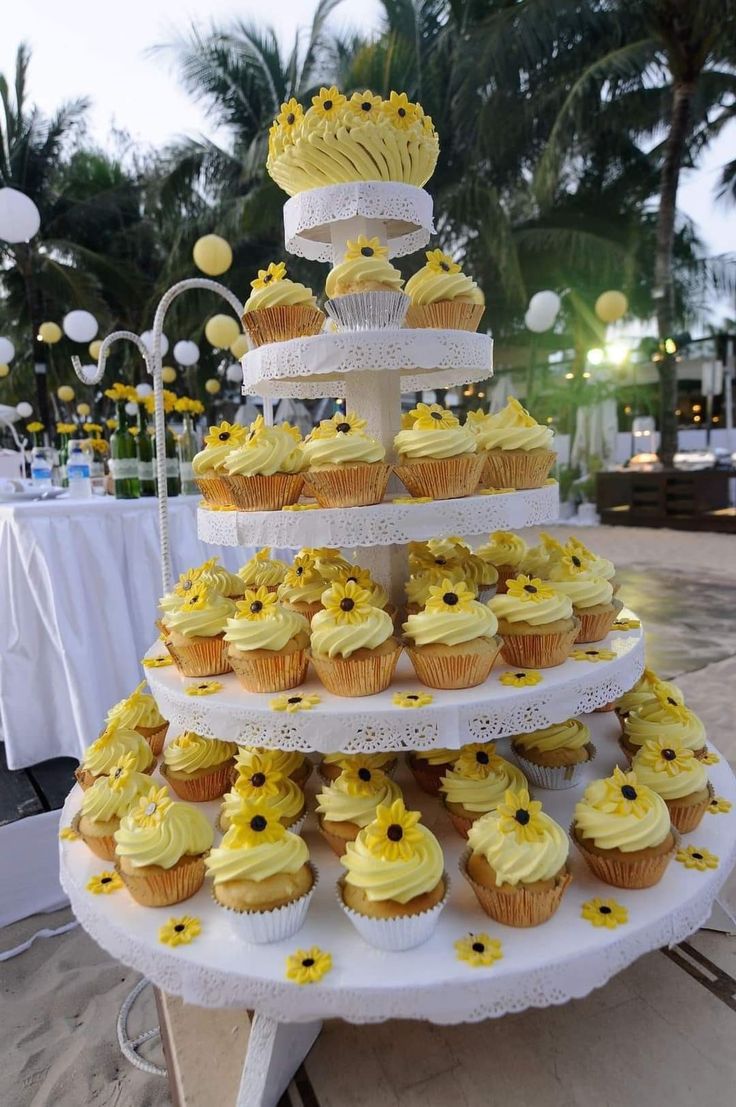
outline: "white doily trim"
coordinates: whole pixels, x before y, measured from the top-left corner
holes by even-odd
[[[302,930],[287,942],[255,947],[236,939],[207,887],[186,903],[162,910],[140,909],[123,890],[109,896],[93,896],[84,890],[88,878],[108,867],[78,842],[60,842],[61,880],[78,920],[104,950],[151,979],[158,987],[203,1007],[249,1008],[278,1020],[296,1022],[336,1017],[360,1024],[394,1018],[416,1018],[440,1024],[474,1022],[530,1008],[557,1005],[586,995],[647,952],[684,940],[707,920],[716,896],[736,859],[736,807],[728,815],[706,815],[698,830],[685,840],[707,848],[720,858],[717,870],[691,871],[673,861],[660,884],[649,890],[625,891],[602,884],[590,874],[574,847],[569,860],[574,879],[557,914],[541,928],[525,930],[497,926],[483,914],[466,882],[458,874],[434,935],[425,945],[400,953],[383,953],[365,944],[334,902],[334,883],[341,872],[338,862],[318,836],[312,815],[305,837],[323,877]],[[599,755],[580,788],[558,793],[539,793],[553,818],[566,826],[581,789],[594,775],[605,775],[616,761],[615,720],[609,715],[592,719]],[[401,779],[410,805],[420,804],[427,824],[441,839],[450,876],[457,874],[456,859],[464,845],[435,801],[419,794],[405,774]],[[287,954],[315,944],[332,953],[333,969],[319,982],[302,988],[284,979]],[[502,940],[503,958],[492,967],[475,969],[457,960],[452,943],[469,932],[488,931]],[[629,923],[610,931],[595,928],[580,918],[580,905],[592,896],[613,897],[629,909]],[[158,928],[172,915],[185,913],[202,919],[202,935],[193,943],[173,950],[157,942]],[[724,759],[710,770],[716,792],[736,802],[736,782]],[[75,787],[65,806],[61,824],[66,825],[79,807],[80,793]]]
[[[434,387],[445,387],[489,379],[492,375],[493,339],[485,334],[461,330],[404,329],[330,333],[264,345],[248,352],[243,359],[243,394],[308,398],[339,395],[344,391],[346,372],[401,372],[401,391],[405,392]]]
[[[291,253],[313,260],[332,262],[331,225],[357,217],[384,221],[390,257],[405,256],[426,245],[434,231],[432,198],[425,190],[412,185],[396,182],[365,181],[336,184],[299,193],[284,203],[283,214],[286,249]]]

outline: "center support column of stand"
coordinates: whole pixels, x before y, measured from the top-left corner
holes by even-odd
[[[302,1023],[283,1023],[256,1012],[252,1017],[246,1062],[243,1072],[235,1107],[277,1107],[278,1103],[318,1036],[322,1026],[321,1021]]]

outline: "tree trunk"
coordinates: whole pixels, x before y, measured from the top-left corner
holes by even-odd
[[[48,444],[53,438],[48,390],[48,366],[42,351],[43,347],[39,350],[37,340],[38,329],[43,320],[41,316],[41,307],[33,280],[31,247],[29,247],[27,261],[23,271],[30,333],[30,353],[31,367],[34,374],[39,419],[44,425],[43,439]],[[37,364],[43,366],[45,370],[39,373],[36,368]]]
[[[655,293],[657,300],[657,320],[662,359],[658,362],[660,403],[659,418],[660,441],[659,456],[664,466],[671,467],[678,443],[677,419],[675,412],[677,405],[677,367],[674,354],[664,351],[665,340],[671,337],[674,329],[675,315],[672,264],[677,198],[680,171],[685,153],[689,127],[691,101],[695,91],[694,83],[679,82],[674,85],[669,129],[660,180],[654,279]]]

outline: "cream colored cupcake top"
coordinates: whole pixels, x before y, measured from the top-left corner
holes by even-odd
[[[482,855],[494,872],[496,886],[527,884],[553,879],[565,866],[569,851],[569,842],[567,832],[545,813],[540,802],[531,800],[527,788],[506,791],[502,804],[493,811],[474,822],[468,832],[469,845],[474,852]]]
[[[228,619],[235,611],[235,604],[225,597],[214,592],[199,583],[177,607],[166,614],[166,623],[169,629],[187,637],[214,637],[223,632]]]
[[[537,578],[531,578],[521,575],[507,581],[507,594],[496,595],[489,601],[489,605],[498,619],[513,623],[525,622],[533,626],[543,626],[555,621],[571,619],[573,614],[571,600],[546,583]]]
[[[155,758],[146,740],[135,730],[117,726],[109,725],[86,750],[81,764],[83,768],[95,776],[108,774],[118,765],[120,758],[127,754],[132,755],[134,759],[133,770],[145,773],[155,762]]]
[[[375,819],[376,808],[381,804],[390,804],[403,796],[400,789],[381,769],[372,769],[365,765],[357,767],[348,766],[338,777],[317,796],[317,812],[330,822],[351,822],[363,828]]]
[[[279,763],[278,751],[265,751],[260,754],[252,754],[246,766],[240,758],[238,764],[238,774],[230,792],[225,795],[223,803],[224,813],[230,818],[249,804],[256,804],[269,807],[281,818],[292,819],[300,813],[304,806],[304,795],[301,789],[290,777],[286,776],[276,767]]]
[[[348,658],[358,649],[375,649],[393,635],[393,623],[391,617],[383,610],[371,605],[369,592],[353,583],[341,584],[335,581],[322,596],[323,609],[313,617],[311,627],[311,646],[313,654],[319,657]]]
[[[683,704],[678,704],[674,696],[666,695],[660,685],[655,691],[655,699],[647,702],[629,713],[625,721],[625,736],[632,745],[641,746],[650,738],[665,738],[669,744],[679,744],[693,750],[701,750],[705,744],[706,738],[705,727],[700,718]]]
[[[351,754],[338,751],[334,753],[324,755],[321,762],[326,765],[339,765],[342,771],[346,768],[358,768],[363,766],[373,769],[385,769],[396,761],[396,754],[390,752],[382,753],[367,753]]]
[[[163,758],[165,766],[178,772],[191,773],[220,766],[234,758],[238,748],[235,743],[214,739],[208,739],[192,731],[186,731],[174,739],[165,749]]]
[[[583,838],[591,839],[596,847],[602,849],[618,849],[626,853],[659,846],[671,831],[670,815],[663,799],[650,788],[641,783],[634,772],[625,772],[616,766],[611,777],[591,782],[586,789],[582,798],[575,806],[574,821],[576,829]]]
[[[321,422],[304,441],[302,449],[305,460],[311,468],[326,468],[345,465],[368,464],[383,461],[385,457],[385,449],[379,441],[367,433],[367,421],[359,418],[355,412],[349,412],[345,415],[338,413],[331,418]]]
[[[246,428],[237,424],[232,424],[224,421],[217,425],[210,426],[209,431],[204,440],[204,449],[196,454],[192,461],[193,473],[197,476],[224,472],[224,464],[225,460],[233,450],[244,443],[246,436]]]
[[[244,442],[227,456],[223,464],[227,473],[232,476],[271,476],[277,473],[299,473],[305,466],[305,460],[301,445],[301,435],[297,428],[288,423],[267,427],[261,414],[251,425],[249,432]]]
[[[165,726],[166,721],[160,712],[152,695],[143,691],[146,685],[144,680],[137,687],[131,695],[119,702],[109,709],[106,720],[106,724],[127,729],[135,729],[139,727],[153,728]]]
[[[106,822],[123,817],[140,796],[148,793],[151,788],[151,777],[136,770],[136,758],[134,753],[123,754],[111,767],[108,775],[98,777],[89,789],[82,794],[81,814],[96,822]]]
[[[515,765],[495,754],[495,743],[471,743],[463,747],[451,770],[442,778],[441,790],[448,802],[458,804],[473,812],[487,812],[501,803],[507,790],[524,788],[528,785],[524,775]]]
[[[476,586],[465,578],[463,569],[458,565],[423,571],[412,577],[405,583],[404,588],[408,602],[424,607],[429,597],[431,588],[441,585],[444,580],[448,579],[454,584],[464,584],[475,596],[477,591]]]
[[[243,599],[236,604],[236,612],[226,623],[225,640],[241,651],[261,650],[280,651],[292,640],[300,635],[304,637],[304,646],[309,633],[309,623],[302,615],[278,603],[276,593],[270,592],[264,586],[254,590],[247,590]]]
[[[346,569],[352,569],[356,566],[342,556],[339,549],[324,547],[313,548],[305,547],[298,552],[299,557],[305,556],[310,558],[318,575],[327,582],[331,582]]]
[[[216,594],[232,599],[242,596],[244,589],[243,581],[238,575],[234,574],[218,563],[218,559],[214,557],[205,561],[199,566],[189,569],[182,573],[172,591],[166,594],[159,602],[160,608],[165,612],[177,609],[196,587],[203,586]]]
[[[565,552],[577,557],[584,562],[595,577],[603,577],[608,580],[612,580],[616,572],[613,562],[594,553],[578,539],[571,537],[565,545]]]
[[[476,549],[476,555],[485,561],[489,562],[495,566],[503,565],[517,567],[521,564],[527,552],[526,542],[518,535],[511,531],[493,531],[489,536],[489,542]]]
[[[168,870],[185,856],[204,854],[213,843],[213,830],[203,813],[189,804],[174,802],[166,789],[152,785],[150,791],[141,797],[122,819],[119,828],[115,833],[116,853],[135,867],[154,865]]]
[[[435,836],[419,822],[422,813],[407,810],[400,798],[391,803],[379,805],[374,820],[361,830],[355,842],[348,842],[341,863],[346,869],[345,882],[363,890],[367,898],[373,902],[392,900],[404,904],[418,896],[433,890],[442,879],[444,866],[442,850]]]
[[[414,759],[423,761],[433,766],[443,765],[447,764],[451,765],[455,763],[460,756],[461,750],[440,747],[436,747],[431,749],[414,751],[413,756]]]
[[[514,450],[551,449],[553,438],[552,429],[539,424],[519,402],[515,397],[509,397],[505,408],[494,414],[487,414],[480,410],[468,413],[468,424],[477,439],[479,450]]]
[[[255,759],[267,755],[272,769],[287,777],[301,769],[305,759],[305,755],[297,752],[253,746],[239,746],[236,758],[236,767],[238,772],[248,775],[254,771],[253,767]]]
[[[616,702],[616,706],[619,711],[626,713],[636,709],[644,704],[655,700],[657,691],[661,689],[663,696],[674,699],[678,705],[684,704],[684,698],[682,692],[675,684],[661,680],[654,671],[646,668],[641,677],[631,690],[620,697]]]
[[[443,301],[455,301],[483,305],[485,301],[484,295],[474,280],[462,273],[461,266],[440,249],[425,252],[427,263],[408,280],[405,291],[411,298],[413,305],[423,306]]]
[[[549,551],[542,542],[536,546],[528,548],[519,565],[519,570],[528,576],[546,579],[550,568],[550,556]]]
[[[692,750],[679,744],[668,745],[665,737],[647,740],[635,756],[632,768],[641,784],[648,786],[665,800],[676,800],[706,789],[708,784],[706,769],[701,761],[696,758]]]
[[[316,307],[316,299],[311,290],[299,282],[294,282],[286,276],[286,264],[282,262],[269,264],[266,269],[258,271],[258,275],[251,283],[252,291],[244,306],[244,312],[248,312],[277,307],[297,306]]]
[[[579,559],[566,558],[549,569],[549,579],[556,591],[568,596],[574,607],[584,609],[600,605],[609,605],[613,597],[612,585],[605,578],[594,576]]]
[[[344,585],[351,582],[358,585],[369,593],[369,602],[374,606],[384,608],[388,603],[388,594],[381,584],[373,579],[369,571],[358,566],[353,566],[340,571],[333,580]]]
[[[465,585],[446,578],[438,585],[430,587],[427,601],[423,611],[409,616],[403,626],[404,634],[418,647],[434,644],[458,646],[482,637],[493,637],[497,630],[497,619],[488,606],[475,600],[473,593]]]
[[[328,586],[327,582],[317,570],[314,560],[307,553],[301,553],[295,559],[278,588],[277,595],[278,600],[293,603],[312,603],[321,602],[322,595]]]
[[[253,557],[238,570],[238,574],[245,588],[257,589],[262,586],[269,587],[276,587],[283,582],[289,567],[285,562],[270,556],[271,552],[270,548],[264,547],[256,552]]]
[[[327,277],[325,288],[327,296],[331,298],[343,294],[361,291],[364,285],[371,287],[377,284],[389,291],[400,291],[404,283],[400,271],[393,267],[388,259],[388,248],[381,245],[379,238],[371,238],[361,235],[355,240],[347,240],[344,259],[330,271]]]
[[[477,452],[477,446],[475,438],[467,426],[462,426],[457,418],[453,413],[437,404],[428,405],[421,403],[404,418],[407,424],[394,438],[394,444],[397,454],[409,459],[419,459],[424,458],[441,459]]]
[[[446,575],[463,579],[476,589],[481,583],[485,585],[497,581],[498,575],[494,567],[490,566],[474,553],[470,547],[458,536],[450,536],[442,538],[434,538],[424,542],[409,542],[409,566],[411,574],[417,576],[429,572],[441,573],[446,570]]]
[[[514,735],[512,741],[514,747],[524,752],[528,750],[537,750],[541,752],[548,752],[562,749],[571,750],[583,749],[590,741],[590,731],[586,724],[575,718],[571,718],[563,722],[554,724],[544,728],[525,733]]]
[[[213,848],[205,860],[207,871],[213,877],[215,886],[230,881],[245,880],[260,882],[282,873],[294,874],[309,861],[308,847],[302,838],[283,827],[274,811],[250,804],[235,816],[219,847]]]

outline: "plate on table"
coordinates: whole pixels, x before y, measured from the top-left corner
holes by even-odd
[[[43,501],[55,499],[64,494],[66,489],[55,487],[41,491],[37,489],[27,488],[20,490],[10,487],[4,487],[0,482],[0,502],[5,504],[36,501]]]

